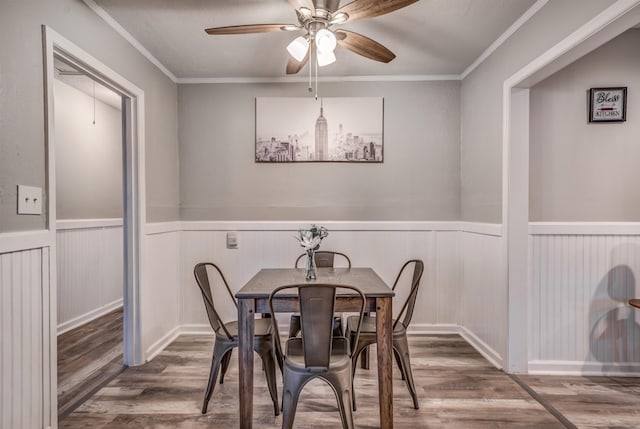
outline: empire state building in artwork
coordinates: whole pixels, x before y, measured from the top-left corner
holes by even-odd
[[[316,119],[315,136],[315,160],[320,161],[328,159],[328,130],[327,121],[323,114],[323,109],[322,98],[321,103],[320,116]]]

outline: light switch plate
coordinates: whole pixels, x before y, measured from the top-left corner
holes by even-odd
[[[227,248],[230,249],[237,249],[238,247],[238,242],[237,233],[235,232],[228,232],[226,236],[226,240]]]
[[[42,213],[42,189],[39,187],[35,187],[20,185],[18,185],[18,214],[27,214],[38,215]]]

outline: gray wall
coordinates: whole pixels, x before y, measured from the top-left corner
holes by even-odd
[[[56,165],[56,219],[122,218],[122,119],[121,110],[98,100],[95,101],[95,125],[93,98],[68,84],[55,80],[55,119],[56,141],[55,145]]]
[[[461,167],[461,220],[479,222],[502,222],[502,98],[504,81],[531,61],[564,38],[614,2],[613,0],[553,0],[548,3],[484,62],[463,80]]]
[[[640,221],[640,143],[640,31],[636,29],[626,32],[584,57],[531,88],[530,185],[530,221]],[[628,86],[627,122],[622,123],[587,123],[587,92],[590,87]]]
[[[0,232],[40,229],[46,226],[46,216],[17,216],[16,184],[45,187],[45,155],[42,36],[41,24],[47,25],[145,91],[147,216],[149,220],[166,220],[177,219],[179,202],[177,128],[177,86],[112,29],[80,0],[28,0],[16,1],[0,0],[0,38],[2,42],[0,55]]]
[[[278,96],[309,96],[305,84],[193,84],[179,85],[180,184],[181,188],[182,218],[188,220],[458,220],[460,211],[459,156],[460,132],[460,82],[441,81],[437,82],[376,82],[320,83],[320,94],[324,96],[384,96],[384,162],[379,164],[315,163],[283,164],[258,164],[254,162],[255,126],[255,97]]]

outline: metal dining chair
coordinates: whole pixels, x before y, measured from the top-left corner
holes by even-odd
[[[206,262],[195,264],[194,273],[197,284],[202,294],[208,318],[215,335],[210,373],[202,407],[202,415],[207,412],[208,404],[212,395],[217,377],[222,366],[219,384],[223,384],[224,375],[228,368],[233,348],[238,346],[238,321],[223,323],[215,307],[207,268],[215,270],[218,274],[236,309],[237,303],[221,270],[213,263]],[[261,357],[268,387],[273,402],[275,416],[279,415],[280,411],[277,396],[275,363],[271,321],[267,318],[255,320],[254,331],[254,349]]]
[[[413,401],[414,409],[420,409],[411,369],[407,332],[413,314],[421,278],[424,270],[424,264],[422,260],[413,259],[404,263],[395,280],[392,289],[396,290],[398,283],[404,272],[413,266],[413,273],[408,296],[400,310],[398,318],[393,320],[393,335],[392,344],[395,358]],[[372,344],[376,344],[376,317],[366,315],[362,320],[357,316],[350,316],[347,321],[346,337],[351,339],[354,348],[353,357],[353,373],[355,377],[356,362],[362,351]],[[354,394],[353,407],[356,411],[356,403]],[[361,327],[359,335],[355,335],[356,330]]]
[[[353,429],[352,401],[353,397],[352,368],[352,355],[350,345],[347,338],[333,336],[333,324],[336,289],[351,290],[360,301],[359,320],[364,318],[365,296],[357,287],[319,284],[305,284],[303,285],[287,285],[276,288],[270,295],[269,304],[277,348],[283,356],[283,414],[282,429],[292,429],[300,393],[305,385],[312,379],[319,378],[328,383],[336,395],[343,428]],[[276,295],[296,296],[295,292],[286,292],[296,289],[299,302],[302,336],[287,338],[284,354],[279,339],[277,321],[274,312],[273,300]],[[357,342],[360,329],[359,323],[355,323],[353,335]]]
[[[315,251],[314,258],[317,268],[333,268],[334,266],[335,257],[337,256],[345,262],[348,268],[351,268],[351,262],[348,256],[344,253],[332,251]],[[289,337],[295,337],[301,332],[300,323],[300,314],[292,314],[290,319],[289,332]],[[343,336],[342,317],[341,315],[336,315],[334,321],[334,336]],[[308,254],[304,253],[299,256],[296,260],[294,267],[299,268],[300,262],[306,260]]]

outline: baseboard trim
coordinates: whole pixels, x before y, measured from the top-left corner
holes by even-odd
[[[503,369],[504,364],[502,358],[499,354],[473,333],[465,327],[460,327],[460,335],[473,347],[498,369]]]
[[[176,339],[180,336],[180,326],[175,327],[157,341],[147,348],[145,355],[145,362],[148,362],[155,358],[161,352]]]
[[[179,329],[180,335],[212,335],[213,333],[211,326],[207,324],[186,324],[180,326]]]
[[[537,360],[528,362],[528,374],[543,375],[554,375],[597,376],[612,376],[635,377],[640,377],[640,363],[636,362],[616,363],[593,362],[579,361],[543,361]]]
[[[410,336],[427,335],[436,334],[461,334],[460,326],[453,324],[412,324],[407,331],[407,334]]]
[[[123,306],[123,298],[117,300],[72,319],[57,326],[57,335],[60,335],[107,314]]]

